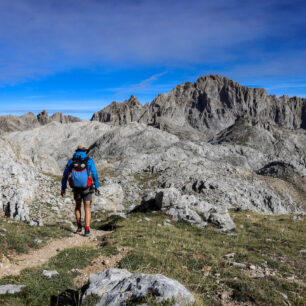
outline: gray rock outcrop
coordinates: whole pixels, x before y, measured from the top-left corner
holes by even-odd
[[[159,189],[144,196],[140,205],[132,208],[131,212],[144,211],[152,211],[161,210],[172,217],[176,221],[184,221],[191,224],[195,224],[201,227],[207,226],[205,221],[210,222],[220,227],[222,231],[228,231],[234,229],[235,225],[226,209],[219,208],[212,205],[193,195],[181,195],[177,189],[170,187],[172,188]]]
[[[60,275],[59,274],[56,270],[43,270],[42,274],[45,276],[49,277],[50,278],[56,275]]]
[[[194,304],[195,300],[191,293],[182,285],[177,281],[166,277],[160,274],[132,274],[126,270],[118,269],[108,269],[98,273],[90,275],[88,287],[84,294],[83,299],[93,294],[101,297],[101,299],[97,305],[107,305],[111,306],[120,305],[124,305],[128,302],[133,302],[142,297],[146,297],[149,293],[155,298],[156,304],[165,301],[173,301],[175,305],[190,305]]]
[[[0,285],[0,295],[9,294],[13,294],[21,292],[22,289],[26,287],[25,285],[17,285],[13,284],[9,284],[7,285]]]

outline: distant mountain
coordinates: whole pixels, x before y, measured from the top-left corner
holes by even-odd
[[[0,131],[5,132],[18,131],[16,130],[21,131],[29,129],[40,125],[36,117],[33,113],[30,112],[21,116],[16,116],[10,115],[4,116],[0,116]]]
[[[83,121],[79,118],[68,115],[64,115],[58,112],[50,116],[45,109],[36,116],[31,112],[28,113],[21,116],[14,116],[10,115],[4,116],[0,116],[0,131],[5,132],[17,131],[21,131],[37,127],[37,126],[44,125],[53,121],[56,121],[62,123],[67,123]]]
[[[187,82],[177,86],[168,93],[159,95],[154,99],[150,105],[142,106],[134,96],[122,103],[114,102],[99,112],[95,113],[92,119],[116,125],[121,125],[133,121],[141,122],[172,132],[186,131],[203,132],[208,136],[214,136],[219,132],[231,126],[238,120],[242,118],[247,118],[254,124],[259,123],[266,123],[280,126],[291,129],[295,129],[299,128],[306,129],[306,99],[284,96],[278,98],[274,95],[268,95],[264,88],[250,88],[239,84],[228,78],[217,75],[202,76],[194,83]]]
[[[43,125],[46,124],[47,124],[53,121],[56,121],[64,124],[67,123],[79,122],[82,121],[80,118],[69,115],[63,115],[62,113],[58,112],[55,113],[51,116],[49,116],[47,111],[45,110],[44,110],[38,114],[37,117],[38,122]]]
[[[94,113],[91,119],[93,121],[98,121],[106,123],[109,123],[113,125],[122,125],[127,124],[134,121],[138,122],[145,121],[144,116],[145,114],[149,114],[149,105],[147,104],[143,106],[136,97],[132,95],[129,100],[125,100],[123,103],[117,102],[113,102],[102,110],[98,112]]]

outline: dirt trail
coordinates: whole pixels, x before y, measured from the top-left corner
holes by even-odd
[[[0,270],[0,278],[10,275],[18,275],[23,269],[32,267],[39,266],[49,261],[50,258],[56,256],[58,252],[70,248],[82,246],[97,246],[99,242],[97,238],[103,236],[107,232],[98,231],[91,229],[91,236],[87,237],[78,234],[74,234],[69,237],[58,239],[51,239],[48,244],[43,247],[39,249],[32,250],[26,254],[22,254],[14,256],[10,256],[10,260],[6,259],[2,262],[4,267]]]

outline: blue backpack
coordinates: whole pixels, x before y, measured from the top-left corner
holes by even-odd
[[[93,182],[91,177],[89,177],[88,168],[88,157],[84,159],[76,158],[72,158],[71,171],[71,175],[69,179],[69,184],[71,188],[80,188],[85,189],[91,187]]]

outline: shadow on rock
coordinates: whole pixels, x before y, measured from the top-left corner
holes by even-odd
[[[85,292],[88,288],[88,284],[84,285],[81,289],[77,290],[68,289],[61,293],[57,296],[53,295],[50,299],[50,306],[77,306],[81,306],[82,304],[82,299]]]
[[[120,216],[113,216],[103,221],[97,228],[98,230],[107,231],[112,231],[117,229],[118,228],[122,227],[117,224],[118,221],[122,219]]]

